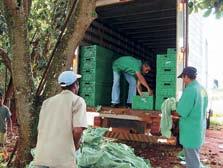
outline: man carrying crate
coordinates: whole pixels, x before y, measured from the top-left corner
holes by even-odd
[[[134,97],[136,94],[136,89],[137,83],[136,79],[145,87],[150,95],[152,94],[152,92],[145,79],[142,74],[146,74],[150,72],[152,70],[151,69],[150,65],[146,62],[142,63],[142,61],[135,58],[131,56],[124,56],[119,58],[113,62],[113,78],[112,97],[112,107],[118,107],[118,106],[120,102],[120,77],[122,73],[129,84],[129,88],[128,95],[127,103],[128,107],[131,107],[133,95]]]

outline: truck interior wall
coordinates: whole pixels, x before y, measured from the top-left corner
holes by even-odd
[[[98,45],[111,50],[117,53],[121,56],[127,55],[131,55],[140,59],[149,61],[152,66],[153,70],[147,77],[150,82],[150,86],[155,90],[156,80],[156,55],[166,53],[168,48],[176,48],[177,34],[177,0],[154,0],[150,1],[146,0],[135,0],[127,3],[123,3],[98,7],[97,6],[96,11],[98,16],[96,20],[90,25],[80,46],[94,45]]]
[[[93,45],[94,44],[101,46],[116,52],[117,53],[121,56],[130,55],[140,59],[144,61],[146,60],[147,61],[151,64],[152,68],[152,69],[156,69],[156,56],[154,52],[152,50],[145,47],[141,44],[127,37],[117,30],[115,30],[107,25],[102,23],[97,19],[90,25],[81,44],[81,46]],[[146,77],[150,82],[150,86],[151,88],[155,88],[155,78],[156,74],[154,70],[153,72],[146,75]]]

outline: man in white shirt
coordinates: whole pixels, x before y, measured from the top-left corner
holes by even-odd
[[[62,88],[62,92],[44,101],[40,113],[38,127],[38,137],[36,149],[36,154],[34,160],[34,165],[38,168],[76,168],[76,163],[75,148],[78,149],[80,140],[83,130],[87,127],[86,112],[86,104],[83,98],[79,97],[77,94],[79,88],[76,80],[82,76],[76,74],[72,71],[65,71],[59,75],[58,82]]]

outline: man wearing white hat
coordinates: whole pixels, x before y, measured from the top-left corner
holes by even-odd
[[[82,76],[76,74],[72,71],[64,71],[59,75],[58,82],[62,88],[62,92],[44,101],[40,113],[38,127],[38,137],[36,149],[36,154],[34,160],[34,165],[38,168],[76,168],[76,164],[75,149],[79,148],[79,143],[81,135],[82,135],[83,129],[87,127],[86,112],[86,104],[83,98],[76,95],[78,89],[77,79]]]

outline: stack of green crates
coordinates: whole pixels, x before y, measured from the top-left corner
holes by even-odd
[[[114,56],[115,55],[113,51],[107,49],[97,45],[92,45],[90,46],[85,46],[81,48],[80,59],[80,73],[82,77],[80,81],[80,93],[79,91],[80,96],[84,98],[88,106],[107,105],[109,105],[111,101],[112,79],[113,79],[112,64],[113,60],[115,59]]]
[[[171,48],[169,49],[168,49],[166,54],[158,55],[157,56],[157,65],[156,84],[156,95],[155,108],[156,110],[160,110],[161,108],[161,106],[164,100],[170,97],[175,97],[176,91],[176,50]]]

